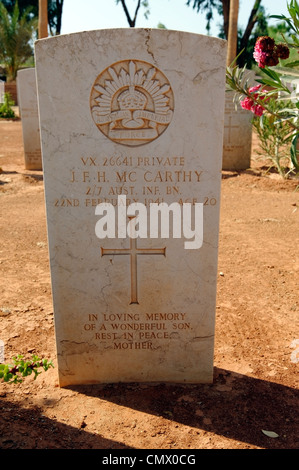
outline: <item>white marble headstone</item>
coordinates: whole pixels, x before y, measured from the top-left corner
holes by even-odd
[[[250,168],[252,143],[252,123],[253,115],[250,111],[242,109],[238,102],[237,109],[233,100],[233,93],[227,93],[225,103],[225,116],[224,131],[223,154],[223,170],[244,170]]]
[[[4,101],[5,86],[5,82],[1,80],[0,81],[0,103],[3,103]]]
[[[20,113],[22,124],[23,140],[25,164],[25,168],[28,170],[42,170],[42,158],[40,138],[38,107],[37,98],[36,79],[35,68],[29,68],[27,69],[19,70],[17,74],[17,80],[18,100]]]
[[[177,31],[138,29],[117,29],[86,32],[38,40],[35,51],[43,156],[48,231],[59,377],[60,385],[119,382],[152,382],[207,383],[212,381],[219,219],[224,112],[226,43],[219,39]],[[189,235],[173,238],[176,233],[155,238],[143,233],[144,225],[139,227],[138,238],[132,238],[128,225],[121,237],[100,239],[96,233],[96,224],[103,220],[95,209],[104,202],[123,214],[135,201],[148,211],[151,203],[175,203],[181,209],[187,202],[192,211],[201,203],[203,210],[203,242],[200,248],[184,248]]]

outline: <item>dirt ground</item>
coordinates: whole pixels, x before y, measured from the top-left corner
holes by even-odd
[[[299,191],[295,191],[299,180],[282,181],[275,173],[266,173],[264,167],[252,158],[252,168],[242,172],[223,172],[219,254],[214,383],[209,385],[168,385],[120,384],[59,388],[56,368],[44,372],[34,381],[32,376],[26,378],[22,384],[11,385],[0,382],[0,449],[270,449],[299,449],[299,393],[298,389],[299,347],[298,245]],[[4,340],[6,363],[17,353],[31,359],[32,353],[55,361],[55,347],[42,172],[25,171],[21,125],[21,121],[0,121],[0,218],[1,222],[0,269],[0,339]],[[263,431],[275,432],[278,437],[269,437]]]

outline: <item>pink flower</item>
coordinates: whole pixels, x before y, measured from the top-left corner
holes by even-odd
[[[259,52],[270,52],[274,50],[275,44],[275,40],[268,36],[260,36],[257,40],[255,46],[255,50],[257,50]]]
[[[278,55],[278,57],[284,60],[289,58],[290,52],[289,47],[283,44],[278,44],[276,47],[276,51]]]
[[[257,63],[260,68],[265,68],[266,64],[267,66],[268,53],[255,50],[253,54],[253,56]]]
[[[272,56],[273,52],[274,52],[275,42],[273,39],[268,36],[262,36],[257,39],[254,50],[253,56],[258,63],[259,67],[263,68],[267,65],[269,65],[269,61]]]
[[[264,108],[260,105],[254,105],[251,110],[252,110],[253,113],[258,116],[262,116],[264,111]]]
[[[279,58],[275,48],[275,50],[272,54],[268,57],[266,61],[266,65],[271,66],[275,66],[279,64]]]
[[[246,110],[251,111],[253,106],[254,106],[254,101],[248,97],[244,98],[240,103],[241,107]]]
[[[263,96],[259,96],[258,91],[260,90],[261,86],[262,85],[258,85],[253,87],[252,87],[248,90],[250,94],[252,94],[253,98],[251,98],[247,96],[240,102],[241,107],[246,110],[248,110],[254,113],[255,115],[260,116],[264,113],[264,108],[259,104],[255,103],[255,101],[258,97],[261,99],[265,99],[265,97]],[[261,91],[264,92],[264,90]]]
[[[279,58],[284,59],[289,58],[289,49],[286,45],[280,44],[276,45],[274,40],[268,36],[262,36],[257,39],[254,50],[253,56],[257,63],[260,68],[265,68],[265,66],[276,66],[279,62]]]
[[[259,85],[252,87],[248,90],[250,94],[251,93],[255,93],[255,92],[260,90],[261,86],[262,85]],[[258,96],[256,95],[258,94],[254,95],[254,97]]]

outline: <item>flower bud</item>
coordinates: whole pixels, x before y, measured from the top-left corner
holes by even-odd
[[[283,44],[278,44],[276,47],[276,52],[279,58],[283,60],[288,59],[290,54],[290,50],[289,50],[288,46],[287,46]]]
[[[255,47],[258,51],[263,52],[270,52],[274,50],[275,44],[275,40],[268,36],[262,36],[257,39]]]

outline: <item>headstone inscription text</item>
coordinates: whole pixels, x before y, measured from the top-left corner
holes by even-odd
[[[25,165],[25,169],[30,170],[42,170],[42,159],[39,124],[38,108],[36,82],[36,77],[35,68],[29,68],[27,69],[19,70],[17,76],[17,88],[20,113],[22,125]]]
[[[212,382],[220,191],[222,156],[224,101],[226,44],[223,40],[193,34],[166,30],[123,29],[86,32],[36,41],[35,51],[43,154],[48,233],[59,375],[60,385],[117,382],[158,382],[201,383]],[[141,204],[149,210],[150,204],[174,203],[181,205],[202,203],[204,240],[199,250],[185,250],[183,238],[174,238],[170,227],[170,237],[132,238],[129,232],[120,237],[98,239],[95,233],[96,206],[106,204],[118,211],[126,210],[133,203]],[[119,196],[125,196],[125,207],[118,207]]]

